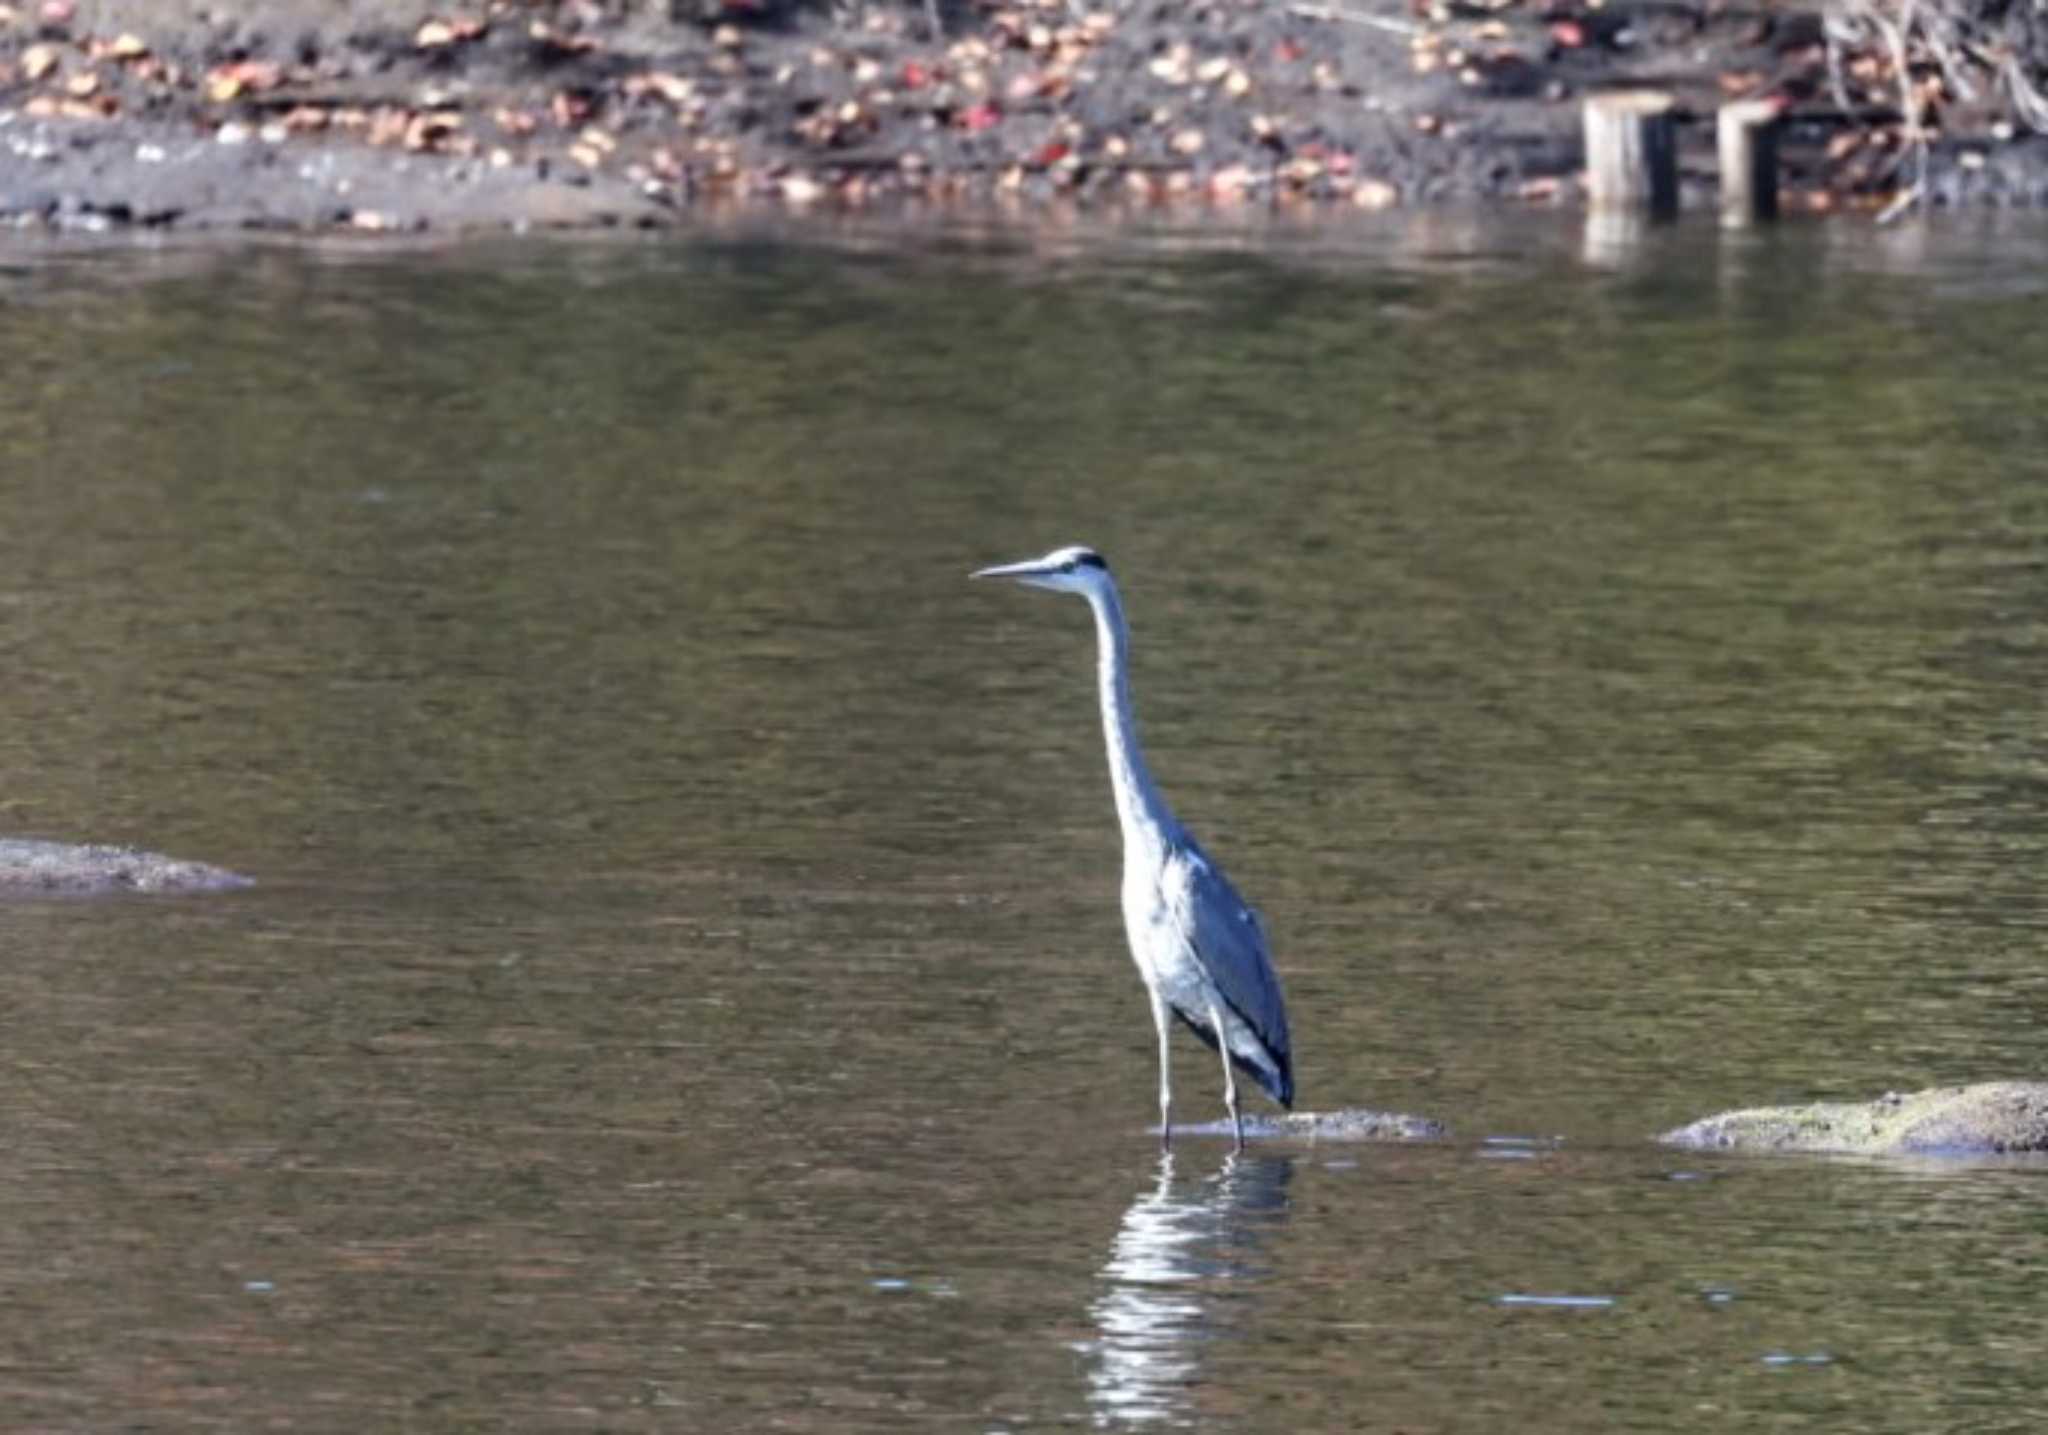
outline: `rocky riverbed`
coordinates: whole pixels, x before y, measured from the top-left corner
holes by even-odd
[[[1989,94],[1928,99],[1924,150],[1900,121],[1890,60],[1852,51],[1838,91],[1817,12],[1666,0],[1186,0],[939,0],[827,6],[790,0],[473,0],[465,6],[305,0],[8,0],[0,5],[0,220],[24,227],[273,229],[370,233],[536,227],[658,226],[708,206],[765,202],[798,208],[1005,202],[1054,205],[1388,205],[1484,199],[1526,204],[1574,203],[1580,196],[1579,101],[1596,90],[1654,84],[1679,98],[1686,186],[1697,203],[1715,184],[1709,119],[1723,99],[1764,97],[1781,106],[1790,208],[1876,208],[1907,183],[1939,202],[2037,203],[2048,199],[2048,144],[2013,127]]]
[[[2005,1081],[1904,1093],[1892,1092],[1868,1102],[1824,1102],[1797,1106],[1742,1109],[1713,1115],[1663,1135],[1663,1142],[1685,1148],[1751,1151],[1791,1151],[1884,1155],[1915,1154],[2001,1154],[2048,1151],[2048,1083]]]
[[[120,892],[164,893],[232,890],[251,885],[249,879],[221,868],[124,846],[0,838],[0,895],[86,895]]]
[[[1248,1139],[1353,1142],[1407,1142],[1443,1140],[1450,1134],[1445,1124],[1424,1116],[1355,1108],[1343,1108],[1320,1112],[1246,1113],[1243,1119],[1244,1136]],[[1230,1138],[1233,1133],[1231,1123],[1227,1120],[1175,1125],[1176,1136]]]

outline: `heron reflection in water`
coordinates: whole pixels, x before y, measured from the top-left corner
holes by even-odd
[[[1158,1041],[1161,1148],[1171,1141],[1170,1014],[1221,1055],[1226,1101],[1237,1149],[1245,1145],[1234,1068],[1242,1070],[1282,1107],[1292,1106],[1294,1090],[1287,1016],[1259,917],[1171,812],[1154,784],[1139,745],[1128,680],[1129,636],[1117,587],[1101,555],[1086,547],[1066,547],[1034,560],[979,570],[972,577],[1006,579],[1087,599],[1098,631],[1100,697],[1111,783],[1124,846],[1122,905],[1130,951],[1148,991]]]
[[[1232,1154],[1215,1174],[1203,1179],[1176,1179],[1173,1155],[1162,1154],[1156,1179],[1128,1208],[1100,1278],[1105,1290],[1090,1306],[1097,1333],[1088,1344],[1090,1401],[1099,1427],[1185,1419],[1191,1391],[1200,1383],[1201,1354],[1208,1343],[1230,1332],[1229,1316],[1240,1316],[1250,1307],[1243,1299],[1220,1300],[1221,1286],[1261,1276],[1258,1255],[1263,1238],[1285,1220],[1294,1158]]]

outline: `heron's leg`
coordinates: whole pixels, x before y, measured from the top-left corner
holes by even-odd
[[[1232,1122],[1235,1151],[1243,1151],[1244,1143],[1241,1115],[1231,1058],[1222,1014],[1217,1005],[1211,1002],[1209,1011],[1225,1075],[1225,1098]]]
[[[1149,990],[1152,1011],[1158,1036],[1159,1054],[1159,1069],[1160,1139],[1162,1152],[1170,1149],[1171,1124],[1170,1047],[1170,1021],[1165,1001],[1157,990]]]

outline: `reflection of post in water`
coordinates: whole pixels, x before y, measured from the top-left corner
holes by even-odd
[[[1198,1382],[1203,1345],[1229,1329],[1223,1317],[1248,1310],[1246,1301],[1217,1302],[1221,1283],[1259,1279],[1263,1272],[1256,1258],[1265,1234],[1285,1218],[1292,1160],[1246,1153],[1227,1157],[1218,1172],[1204,1179],[1176,1179],[1174,1156],[1162,1155],[1154,1185],[1137,1197],[1126,1212],[1101,1278],[1105,1289],[1090,1308],[1098,1333],[1085,1349],[1092,1360],[1090,1394],[1098,1425],[1174,1420],[1183,1416],[1190,1391]]]

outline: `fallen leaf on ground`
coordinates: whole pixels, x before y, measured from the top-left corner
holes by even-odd
[[[428,152],[440,149],[460,128],[461,116],[448,112],[432,112],[415,116],[405,128],[403,136],[403,148],[413,152]]]
[[[569,91],[559,91],[550,100],[550,111],[557,124],[564,128],[571,128],[580,124],[592,114],[595,106],[587,96]]]
[[[1219,170],[1210,178],[1210,187],[1213,194],[1220,198],[1233,199],[1240,198],[1255,184],[1255,177],[1247,165],[1233,164]]]
[[[558,31],[541,20],[534,20],[528,25],[528,38],[545,50],[566,56],[573,56],[587,53],[597,48],[597,41],[585,36]]]
[[[283,75],[281,67],[275,63],[254,61],[241,61],[215,67],[207,73],[205,84],[208,98],[222,104],[247,92],[261,93],[276,88],[282,83]]]
[[[669,72],[656,71],[628,78],[623,87],[629,95],[652,93],[672,105],[680,107],[689,101],[695,93],[695,86],[693,81]]]
[[[374,146],[384,146],[403,142],[408,132],[412,118],[410,111],[394,107],[381,107],[372,113],[369,126],[368,143]]]

